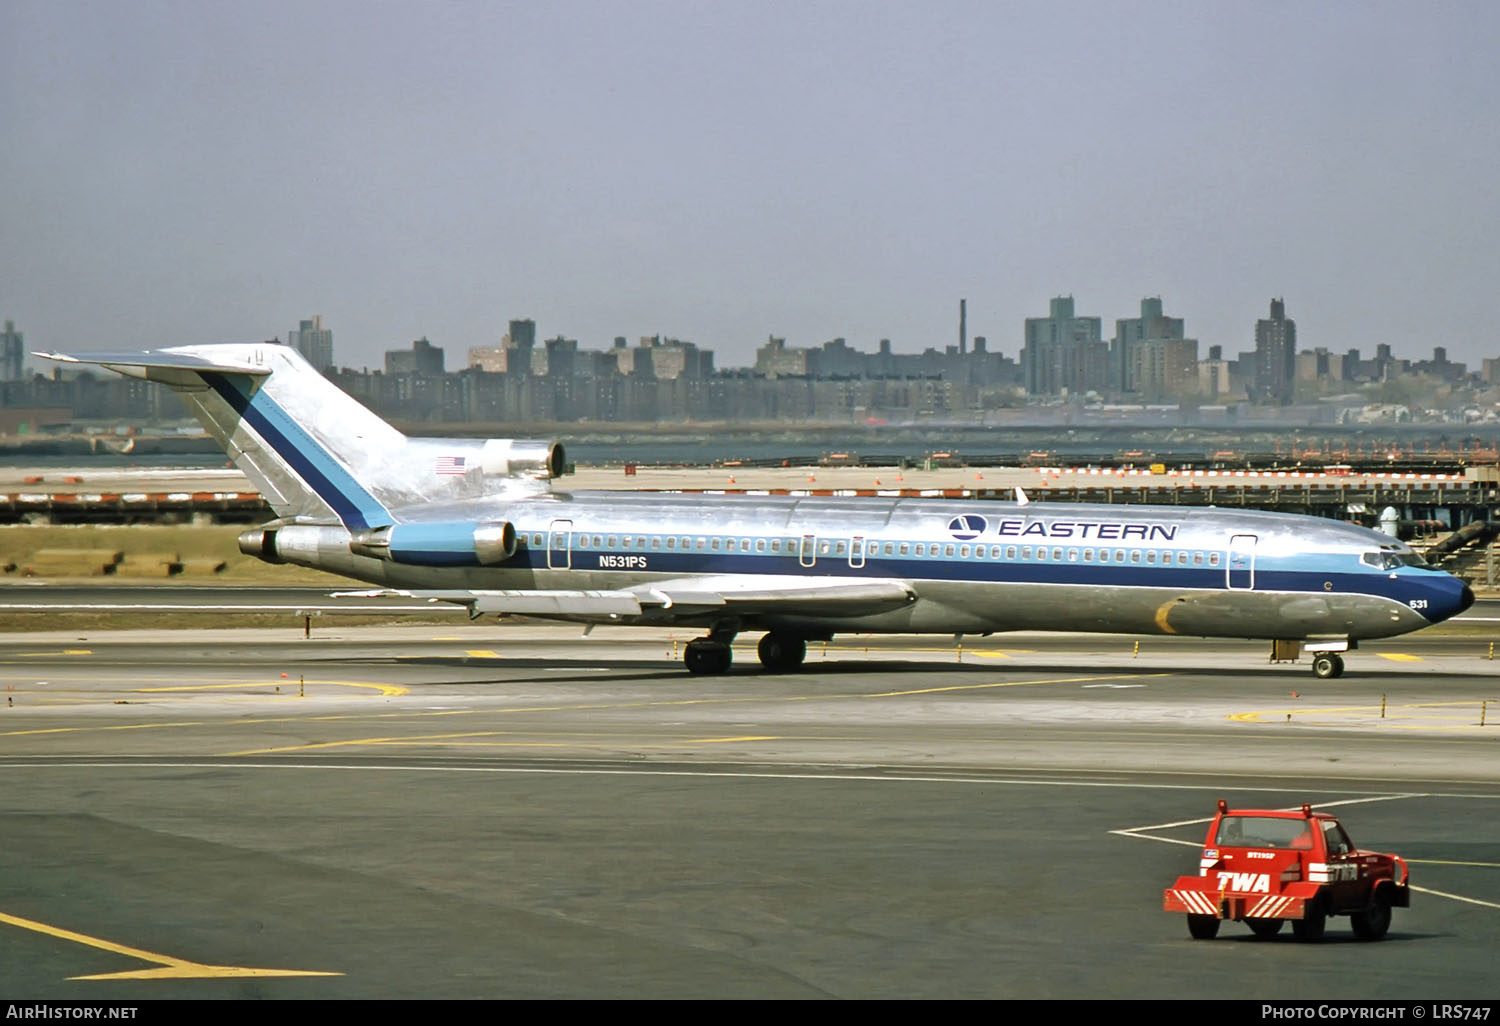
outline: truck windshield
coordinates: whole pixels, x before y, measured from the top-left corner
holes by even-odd
[[[1312,845],[1309,820],[1301,818],[1289,818],[1250,816],[1224,816],[1221,820],[1215,839],[1215,844],[1222,847],[1247,847],[1277,849],[1309,849]]]

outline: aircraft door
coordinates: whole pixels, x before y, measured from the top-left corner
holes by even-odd
[[[849,564],[850,568],[862,568],[865,564],[865,550],[863,536],[853,536],[850,541]]]
[[[800,565],[807,568],[813,567],[816,562],[816,537],[810,533],[802,536],[799,558]]]
[[[571,551],[572,521],[560,519],[551,521],[548,537],[548,569],[571,569]]]
[[[1254,561],[1257,536],[1248,534],[1238,534],[1231,538],[1226,567],[1227,587],[1231,590],[1252,590],[1254,586]]]

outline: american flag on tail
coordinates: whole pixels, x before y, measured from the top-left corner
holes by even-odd
[[[466,474],[465,456],[440,456],[436,458],[435,471],[437,475],[453,475],[462,476]]]

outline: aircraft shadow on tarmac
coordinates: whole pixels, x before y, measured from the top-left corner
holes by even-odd
[[[774,672],[764,670],[752,659],[735,665],[724,675],[699,676],[688,674],[679,661],[663,660],[658,663],[596,659],[560,659],[527,657],[411,656],[360,658],[329,657],[326,661],[346,665],[476,668],[495,666],[518,672],[504,677],[433,682],[449,685],[596,681],[659,681],[672,678],[702,686],[718,680],[758,677],[813,681],[822,676],[853,676],[874,674],[896,676],[984,676],[1030,674],[1088,677],[1107,676],[1151,678],[1199,674],[1242,681],[1292,685],[1322,684],[1353,689],[1377,680],[1382,684],[1431,682],[1431,674],[1381,667],[1376,674],[1353,669],[1340,679],[1325,682],[1314,678],[1305,664],[1252,664],[1227,667],[1189,661],[1173,666],[1131,664],[1129,659],[1083,663],[1034,663],[1018,659],[971,661],[862,660],[842,653],[838,659],[825,662],[814,658],[797,670]],[[572,664],[591,667],[588,671],[569,673]],[[529,670],[542,671],[536,675],[520,675]],[[601,677],[598,668],[610,671]]]

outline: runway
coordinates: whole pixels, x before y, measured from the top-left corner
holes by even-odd
[[[177,631],[55,632],[0,637],[0,799],[7,869],[0,877],[0,993],[16,997],[506,997],[1493,998],[1492,953],[1500,939],[1500,680],[1483,634],[1418,635],[1360,649],[1342,680],[1317,681],[1305,667],[1268,665],[1262,645],[1097,636],[1004,635],[985,639],[845,638],[811,649],[804,673],[760,674],[750,636],[726,678],[689,678],[676,658],[689,632],[468,625],[460,615],[451,626]],[[1216,798],[1253,806],[1332,805],[1358,844],[1408,857],[1418,889],[1383,943],[1360,944],[1337,919],[1325,945],[1257,941],[1235,924],[1210,943],[1189,941],[1181,917],[1160,912],[1161,888],[1197,867],[1196,849]]]

